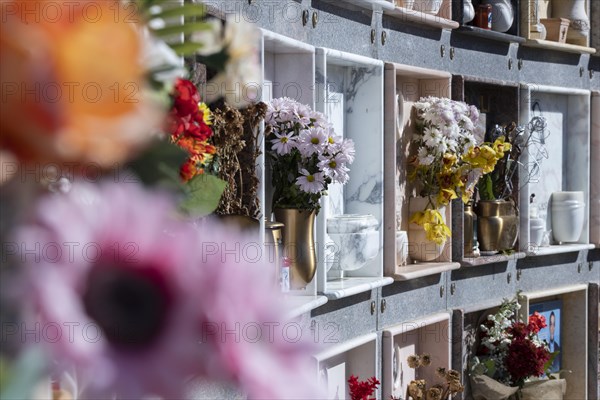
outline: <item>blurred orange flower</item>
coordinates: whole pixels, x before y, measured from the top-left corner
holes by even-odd
[[[117,1],[107,0],[57,1],[49,2],[41,0],[17,1],[2,1],[2,25],[0,29],[0,71],[2,90],[0,129],[0,148],[14,153],[21,161],[45,163],[94,163],[102,167],[113,167],[151,139],[153,131],[158,131],[163,115],[159,107],[149,99],[145,86],[145,69],[141,62],[142,45],[141,26],[138,27],[136,10]]]

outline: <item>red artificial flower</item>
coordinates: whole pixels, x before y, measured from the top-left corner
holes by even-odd
[[[179,78],[176,82],[175,85],[174,108],[180,117],[185,117],[198,111],[198,103],[200,103],[200,95],[192,82],[188,80]]]
[[[514,322],[513,325],[507,328],[507,333],[508,333],[513,336],[514,340],[520,339],[524,339],[530,334],[530,330],[528,325],[527,325],[522,322]]]
[[[348,381],[349,385],[350,392],[350,396],[351,400],[375,400],[375,398],[371,397],[376,389],[380,382],[374,377],[369,378],[367,381],[359,381],[357,376],[351,375]]]
[[[519,382],[531,376],[540,377],[544,372],[544,365],[549,360],[550,356],[549,352],[543,347],[537,347],[531,340],[523,338],[515,338],[508,347],[508,354],[505,360],[505,366],[511,377],[514,382]]]
[[[539,332],[539,331],[547,326],[545,317],[538,312],[534,312],[531,316],[529,316],[528,322],[528,326],[530,331],[535,334]]]

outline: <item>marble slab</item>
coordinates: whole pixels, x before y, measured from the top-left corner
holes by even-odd
[[[322,198],[321,204],[322,208],[317,218],[317,243],[326,259],[319,263],[319,291],[325,293],[329,292],[327,270],[333,255],[334,243],[326,232],[327,218],[334,215],[347,214],[371,214],[376,218],[379,235],[379,251],[377,256],[360,269],[346,272],[348,279],[355,277],[383,277],[383,271],[383,79],[383,62],[376,60],[330,49],[317,48],[316,53],[316,84],[317,90],[316,109],[324,113],[333,125],[337,134],[349,139],[353,140],[356,152],[354,161],[350,166],[350,180],[344,185],[336,184],[330,185],[327,196]]]

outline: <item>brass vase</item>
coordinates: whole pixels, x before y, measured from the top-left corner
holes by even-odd
[[[480,200],[477,205],[476,211],[478,218],[477,231],[480,251],[495,252],[513,249],[517,240],[519,232],[519,218],[514,205],[511,201],[499,200]]]
[[[464,257],[477,257],[479,252],[478,250],[477,231],[477,216],[473,210],[473,200],[471,200],[466,204],[464,206],[464,222],[463,226],[464,240],[464,250],[463,248]]]
[[[290,265],[291,288],[296,289],[300,289],[305,288],[307,284],[311,282],[315,274],[317,266],[314,237],[314,223],[316,214],[316,210],[307,210],[275,208],[274,211],[275,220],[284,224],[283,231],[283,250],[284,256],[288,258]]]

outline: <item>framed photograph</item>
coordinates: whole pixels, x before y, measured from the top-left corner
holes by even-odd
[[[560,371],[561,367],[561,360],[562,356],[561,351],[561,326],[562,300],[551,300],[553,301],[548,301],[536,303],[530,305],[530,315],[537,311],[539,313],[545,317],[547,326],[540,331],[538,335],[540,339],[548,343],[550,352],[558,352],[558,355],[554,359],[551,369],[552,374]]]

